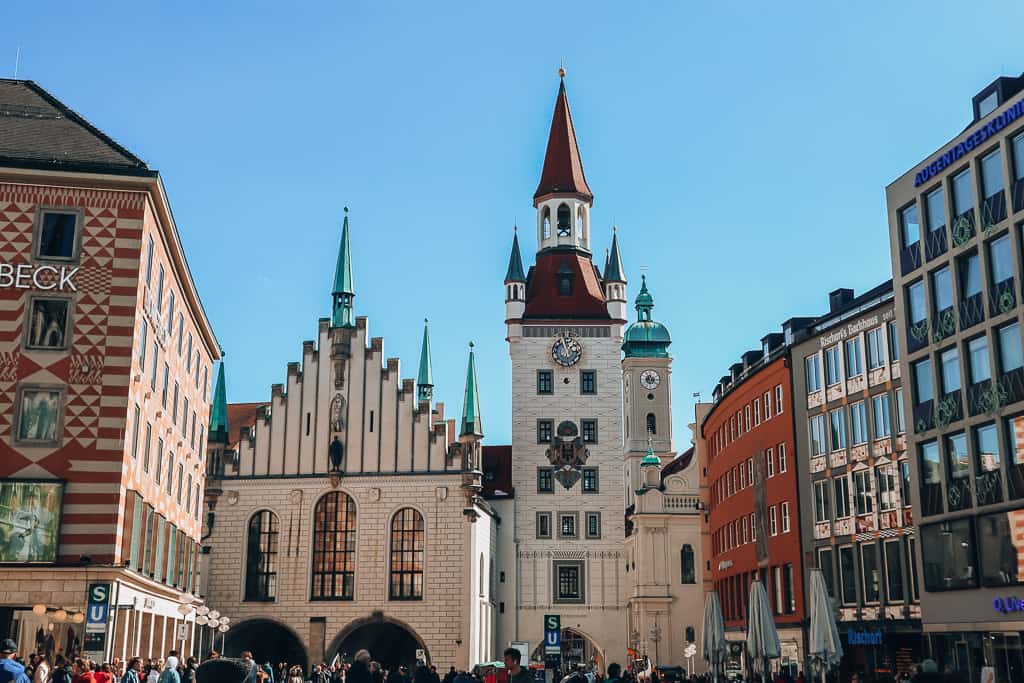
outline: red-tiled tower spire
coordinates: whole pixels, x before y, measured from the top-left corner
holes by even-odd
[[[589,203],[593,203],[593,195],[587,183],[572,120],[564,82],[564,70],[560,70],[560,84],[551,124],[544,163],[540,181],[534,196],[535,207],[540,198],[551,195],[566,195],[575,196]]]

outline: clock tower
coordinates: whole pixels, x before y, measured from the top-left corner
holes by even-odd
[[[668,328],[652,319],[654,301],[643,275],[640,291],[636,299],[637,320],[625,332],[623,345],[622,375],[625,414],[624,418],[625,456],[624,460],[627,506],[632,505],[636,491],[644,485],[642,462],[649,450],[665,465],[675,456],[672,432],[671,374],[671,358],[667,350],[672,341]]]
[[[602,669],[614,660],[621,663],[626,645],[624,597],[622,407],[620,356],[625,321],[625,281],[615,242],[616,265],[609,280],[592,262],[590,212],[594,198],[586,180],[562,71],[540,181],[534,195],[537,248],[533,264],[524,272],[519,235],[515,235],[504,282],[507,334],[512,370],[512,475],[515,540],[501,561],[505,581],[498,583],[499,599],[506,607],[499,625],[499,641],[529,641],[532,650],[543,642],[545,614],[559,614],[563,630],[563,642],[583,643],[566,652],[586,663],[595,658]]]

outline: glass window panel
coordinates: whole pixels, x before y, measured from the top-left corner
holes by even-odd
[[[837,345],[826,349],[825,354],[825,361],[827,380],[828,385],[831,386],[840,383],[842,378],[840,366],[840,353],[839,346]]]
[[[886,351],[882,326],[868,331],[866,335],[867,343],[868,367],[872,370],[885,366],[886,361]]]
[[[954,176],[952,183],[953,187],[954,209],[956,215],[959,216],[974,207],[971,173],[968,168]]]
[[[901,229],[903,241],[903,246],[907,247],[918,242],[920,238],[920,229],[917,206],[914,204],[903,209],[900,214]]]
[[[938,523],[921,527],[921,542],[924,582],[926,590],[935,591],[976,587],[978,582],[972,522],[971,518],[966,518]]]
[[[814,504],[815,522],[825,522],[831,519],[829,484],[828,480],[820,480],[814,482],[813,490],[814,492]]]
[[[830,447],[833,452],[845,448],[846,444],[845,419],[844,411],[841,407],[830,411]]]
[[[965,434],[963,432],[951,435],[946,438],[946,445],[948,469],[948,473],[951,487],[955,484],[965,485],[969,478],[969,456]]]
[[[1003,190],[1004,186],[1003,177],[1003,171],[1000,151],[997,149],[992,152],[981,159],[981,166],[982,182],[984,193],[986,199],[994,195]]]
[[[977,384],[991,378],[991,373],[989,360],[988,343],[986,336],[982,336],[968,341],[968,350],[970,362],[970,370],[971,384]]]
[[[896,417],[897,433],[901,434],[905,432],[905,425],[904,404],[902,388],[896,390]]]
[[[1005,422],[1009,448],[1008,455],[1008,476],[1009,494],[1011,498],[1019,498],[1024,497],[1024,416],[1017,415]]]
[[[961,388],[960,375],[960,369],[958,349],[955,346],[941,353],[940,357],[942,380],[942,389],[944,394],[949,394]]]
[[[891,427],[889,409],[889,397],[887,393],[875,395],[872,399],[874,427],[874,437],[876,440],[886,438],[891,435]]]
[[[62,349],[67,347],[67,338],[70,300],[32,297],[29,318],[27,322],[28,334],[26,344],[27,348],[46,349]],[[142,348],[146,345],[143,339]]]
[[[900,357],[899,348],[899,332],[895,322],[890,322],[887,326],[887,335],[889,343],[890,357],[890,361],[894,362],[898,361]]]
[[[811,442],[813,455],[821,455],[825,453],[825,428],[823,415],[816,415],[809,420]]]
[[[893,465],[883,465],[875,468],[880,510],[885,511],[889,511],[896,508],[896,479],[893,473]]]
[[[996,428],[994,424],[990,424],[976,428],[975,432],[976,436],[976,443],[978,455],[978,471],[982,473],[998,471],[1000,469],[1001,455],[1000,453]]]
[[[920,482],[923,513],[927,515],[941,513],[943,509],[942,476],[941,464],[938,444],[935,440],[921,445],[919,454],[920,458]]]
[[[939,187],[931,192],[926,197],[927,223],[929,231],[934,231],[942,228],[945,224],[945,201],[943,188]]]
[[[856,604],[857,600],[856,591],[856,579],[854,553],[852,547],[847,546],[839,548],[839,557],[841,580],[841,599],[844,604],[851,605]]]
[[[807,389],[808,393],[815,392],[821,389],[820,357],[816,354],[805,359],[805,368]]]
[[[871,471],[859,471],[854,473],[855,497],[855,507],[857,515],[869,514],[874,511],[874,498],[872,482],[873,478]]]
[[[860,544],[861,558],[862,582],[863,597],[865,602],[870,603],[878,602],[879,598],[879,574],[877,552],[877,547],[874,543],[868,542]]]
[[[1015,136],[1012,140],[1012,144],[1014,168],[1014,175],[1016,180],[1024,179],[1024,132]]]
[[[865,443],[868,439],[866,407],[864,401],[860,401],[850,405],[853,444],[860,444]]]
[[[999,345],[1000,369],[1004,374],[1021,367],[1024,363],[1022,352],[1019,323],[1015,322],[998,329],[997,333]]]
[[[835,519],[842,519],[850,516],[849,478],[846,476],[841,476],[833,479]]]
[[[916,398],[916,403],[920,404],[932,400],[934,396],[931,371],[931,363],[929,359],[925,358],[913,364]]]
[[[910,473],[910,464],[908,460],[899,461],[900,483],[900,494],[902,505],[909,507],[912,503],[910,491],[911,474]]]
[[[953,301],[952,282],[950,272],[948,267],[943,267],[932,273],[932,289],[934,300],[934,308],[936,312],[942,311],[953,306]]]
[[[981,293],[982,287],[980,265],[980,259],[977,253],[972,253],[966,255],[959,260],[962,295],[965,299]]]
[[[861,345],[859,336],[847,341],[845,345],[846,351],[846,363],[847,377],[850,378],[861,375],[863,371],[861,356]]]
[[[77,214],[43,211],[41,219],[41,227],[39,235],[38,252],[40,258],[71,259],[75,257]]]
[[[981,576],[983,585],[993,587],[1016,585],[1024,582],[1024,564],[1018,559],[1024,552],[1024,545],[1016,532],[1016,521],[1021,511],[1009,511],[977,517],[978,546],[981,563]]]
[[[883,545],[886,569],[886,594],[888,603],[900,603],[904,601],[904,590],[901,560],[902,553],[900,540],[886,541]]]
[[[908,286],[908,302],[910,314],[910,323],[918,323],[927,319],[927,308],[923,281],[918,281]]]
[[[1003,235],[989,244],[989,260],[991,271],[993,284],[998,284],[1012,277],[1013,275],[1013,269],[1010,240],[1009,235]]]

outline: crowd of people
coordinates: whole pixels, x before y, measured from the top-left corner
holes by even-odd
[[[123,661],[117,658],[101,663],[85,658],[67,658],[58,654],[51,663],[45,654],[30,654],[24,660],[18,656],[16,643],[11,639],[0,640],[0,683],[485,683],[479,672],[458,671],[452,666],[442,679],[434,666],[418,661],[411,674],[406,666],[393,666],[389,670],[373,659],[367,649],[358,650],[351,662],[315,663],[308,673],[300,665],[257,663],[251,652],[244,651],[239,659],[225,658],[212,651],[201,665],[192,657],[182,660],[174,649],[165,658],[144,660],[137,657]],[[613,662],[604,672],[581,666],[566,672],[556,672],[554,679],[557,683],[715,683],[710,674],[688,675],[654,670],[635,672],[623,669]],[[894,678],[879,678],[853,674],[847,677],[830,674],[825,678],[830,683],[960,683],[961,679],[951,671],[939,673],[934,660],[924,660],[915,675],[902,674]],[[520,651],[510,647],[503,653],[506,683],[534,683],[534,677],[530,670],[522,665]],[[730,681],[741,683],[816,683],[800,672],[796,677],[781,673],[763,677],[757,674],[748,679],[734,673]]]

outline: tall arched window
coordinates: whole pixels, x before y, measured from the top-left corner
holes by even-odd
[[[279,527],[277,515],[268,510],[262,510],[253,515],[249,522],[247,540],[245,586],[245,601],[273,601],[276,597],[276,571]]]
[[[646,417],[647,432],[652,435],[657,433],[656,417],[654,413],[648,413]]]
[[[562,202],[557,209],[557,232],[559,237],[567,237],[571,235],[572,228],[571,211],[568,205]]]
[[[314,528],[311,599],[329,599],[352,600],[354,593],[356,510],[351,497],[341,491],[333,491],[320,498],[314,507]]]
[[[420,600],[423,596],[424,560],[424,521],[422,515],[414,508],[402,508],[392,517],[390,537],[390,598],[394,600]]]
[[[692,584],[696,583],[695,578],[694,552],[692,546],[688,544],[684,544],[680,552],[681,566],[681,584]]]
[[[551,237],[551,225],[550,208],[544,207],[542,214],[542,233],[543,239],[547,239]]]

